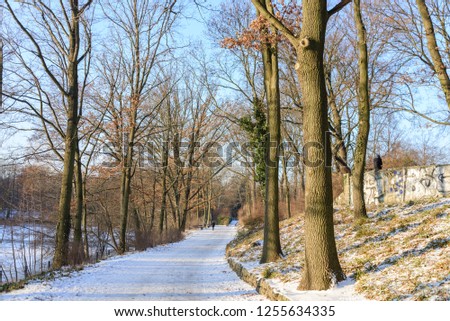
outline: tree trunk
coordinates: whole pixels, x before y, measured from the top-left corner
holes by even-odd
[[[139,215],[139,212],[137,208],[133,206],[133,208],[132,215],[135,227],[135,249],[138,251],[144,251],[146,248],[146,244],[144,235],[145,235],[142,228],[141,219]]]
[[[183,177],[184,173],[183,174],[184,165],[180,157],[180,148],[181,146],[180,135],[177,131],[173,137],[173,151],[175,166],[176,166],[175,170],[176,174],[174,182],[172,185],[173,186],[175,202],[174,222],[175,226],[180,227],[181,223],[181,194],[180,189],[181,189],[179,181],[183,181]]]
[[[131,190],[132,171],[133,163],[133,155],[134,151],[133,148],[135,137],[135,129],[133,125],[130,129],[129,136],[127,142],[127,149],[122,170],[121,185],[121,223],[119,243],[119,254],[125,253],[127,248],[126,239],[128,219],[129,209],[129,205]],[[137,120],[136,119],[136,114],[134,113],[133,121]]]
[[[186,230],[187,218],[187,217],[189,210],[189,200],[191,191],[192,173],[193,168],[190,168],[187,177],[185,189],[184,198],[184,203],[181,220],[180,221],[179,230],[183,232]]]
[[[326,6],[328,1],[303,1],[303,20],[300,41],[297,47],[297,62],[296,66],[302,91],[302,97],[304,109],[304,134],[306,158],[305,215],[305,264],[299,289],[308,290],[324,290],[329,289],[333,282],[345,279],[338,258],[334,235],[332,190],[331,167],[327,166],[331,157],[331,147],[326,137],[328,126],[327,95],[326,91],[323,58],[326,28],[328,14]]]
[[[84,240],[83,244],[84,246],[84,258],[89,258],[90,254],[89,247],[89,241],[87,227],[88,222],[87,221],[87,194],[86,181],[86,177],[83,183],[83,203],[84,201],[83,208],[83,217],[82,221]]]
[[[285,190],[286,192],[285,197],[286,201],[287,213],[288,218],[291,218],[291,207],[290,194],[290,190],[287,172],[287,161],[284,146],[280,147],[282,148],[283,164],[282,162],[283,168],[283,176],[285,184]]]
[[[194,166],[195,166],[194,162],[194,158],[196,143],[196,137],[198,137],[199,129],[195,130],[195,127],[193,127],[190,139],[189,149],[188,164],[189,165],[188,170],[187,176],[185,184],[184,203],[183,209],[182,216],[179,227],[180,227],[180,231],[184,232],[186,228],[187,217],[189,209],[189,204],[191,189],[191,185],[193,177]]]
[[[77,139],[75,155],[75,182],[76,204],[76,208],[74,224],[74,236],[72,248],[72,256],[73,264],[78,264],[82,263],[83,259],[83,246],[82,232],[83,210],[84,206],[83,195],[83,178],[82,171],[81,156],[79,151],[78,140],[78,134]]]
[[[4,58],[3,51],[3,42],[2,35],[0,35],[0,113],[2,112],[3,102],[3,62]]]
[[[53,261],[53,268],[57,269],[69,264],[68,258],[69,248],[69,238],[71,225],[70,212],[71,201],[74,170],[75,148],[77,120],[77,104],[78,96],[68,98],[69,106],[67,128],[65,134],[65,145],[64,160],[61,187],[58,214],[58,222],[57,226],[55,251]]]
[[[40,64],[44,73],[54,85],[58,88],[63,105],[60,109],[65,111],[66,122],[63,136],[64,142],[63,167],[58,209],[58,221],[56,230],[55,249],[53,261],[53,267],[57,269],[69,263],[68,256],[69,252],[70,218],[71,203],[74,173],[74,164],[77,140],[77,128],[79,120],[79,96],[78,65],[86,58],[88,51],[80,54],[81,47],[80,34],[80,21],[85,21],[82,26],[86,32],[86,44],[90,44],[90,35],[87,31],[89,22],[82,16],[92,3],[92,0],[85,1],[81,8],[78,0],[69,0],[67,6],[60,4],[63,8],[53,12],[52,6],[45,5],[42,1],[33,1],[32,6],[37,14],[32,16],[38,27],[42,27],[39,31],[35,30],[36,38],[22,23],[15,13],[8,1],[3,1],[6,5],[7,10],[11,13],[13,19],[31,42],[34,48],[28,50]],[[40,45],[41,41],[45,42],[45,47],[51,49],[53,59],[46,56]],[[48,66],[49,58],[53,63],[60,62],[55,73],[52,65]],[[57,18],[60,14],[64,16],[64,23]],[[64,49],[55,43],[67,45]],[[52,16],[50,23],[45,16]],[[37,17],[41,17],[41,21],[37,21]],[[55,34],[59,36],[55,40]]]
[[[154,222],[156,205],[156,178],[157,177],[153,176],[152,196],[152,204],[150,214],[150,219],[149,230],[151,234],[154,226]]]
[[[162,235],[164,228],[164,223],[167,219],[167,211],[166,207],[167,197],[167,180],[168,162],[169,150],[168,141],[164,142],[163,143],[163,153],[162,158],[163,156],[162,165],[163,170],[162,187],[162,196],[160,213],[159,228],[160,235]]]
[[[293,170],[294,177],[293,188],[294,201],[297,201],[298,197],[298,193],[299,193],[298,189],[299,181],[298,176],[299,176],[297,167],[296,169],[295,167]],[[294,156],[297,160],[297,156],[295,155]],[[296,167],[298,166],[300,165],[296,165]]]
[[[329,102],[331,109],[332,120],[334,127],[334,131],[333,135],[335,138],[335,146],[333,149],[333,154],[335,158],[336,163],[338,172],[342,174],[351,172],[347,162],[347,151],[345,143],[343,139],[342,128],[342,118],[337,106],[336,101],[336,97],[334,93],[331,81],[331,77],[330,73],[326,73],[326,82],[328,90]]]
[[[354,0],[354,17],[357,30],[359,61],[359,77],[358,100],[358,111],[359,123],[354,156],[354,167],[352,175],[353,185],[353,195],[354,215],[356,219],[362,219],[367,218],[366,208],[364,198],[364,173],[366,161],[366,155],[370,126],[370,103],[369,92],[368,69],[368,54],[366,40],[366,32],[361,12],[360,0]]]
[[[74,165],[77,139],[78,113],[78,55],[80,42],[79,31],[79,23],[78,2],[73,7],[72,15],[69,51],[68,78],[67,112],[67,120],[65,136],[65,145],[63,169],[58,212],[58,219],[55,250],[53,261],[53,268],[57,269],[69,264],[68,258],[69,248],[69,240],[71,224],[70,215],[70,211],[74,170]]]
[[[450,79],[448,74],[446,70],[447,68],[444,62],[440,53],[432,20],[427,6],[425,0],[416,0],[417,5],[423,22],[426,35],[427,42],[427,46],[431,56],[433,62],[433,66],[442,88],[448,108],[450,109]]]
[[[264,80],[268,106],[268,115],[267,120],[268,134],[266,140],[266,149],[265,153],[266,157],[266,190],[264,237],[261,263],[273,262],[279,259],[282,254],[279,230],[279,215],[278,211],[279,195],[278,177],[279,165],[280,129],[280,101],[278,60],[277,45],[268,43],[263,44],[262,55],[263,53],[264,76]],[[261,2],[269,12],[274,12],[270,0],[262,0]],[[271,32],[277,32],[275,29]]]
[[[255,175],[252,175],[251,181],[250,179],[248,182],[248,196],[250,200],[249,213],[248,213],[250,217],[252,217],[256,207],[256,201],[257,197],[256,192],[257,189],[256,184],[256,180]]]
[[[208,191],[208,205],[207,212],[208,220],[207,224],[208,226],[211,222],[212,224],[212,177],[209,182]]]

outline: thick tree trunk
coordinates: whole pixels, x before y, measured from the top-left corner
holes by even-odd
[[[264,80],[268,106],[268,115],[267,120],[268,134],[266,140],[266,149],[265,153],[266,157],[266,190],[264,237],[261,263],[273,262],[279,259],[282,254],[279,230],[279,215],[278,211],[279,195],[279,182],[278,178],[279,164],[279,152],[281,136],[280,131],[280,102],[279,81],[278,58],[277,48],[276,44],[264,43],[262,51],[263,55],[264,75]],[[260,0],[269,12],[273,12],[272,6],[270,0]],[[273,32],[278,32],[274,29]]]
[[[119,244],[119,254],[125,253],[127,249],[126,239],[129,209],[130,196],[131,192],[132,169],[133,165],[134,152],[133,148],[135,136],[135,128],[131,126],[127,144],[127,149],[122,170],[121,185],[121,222]],[[133,120],[134,122],[136,119],[136,115],[134,115]]]
[[[426,35],[427,42],[427,46],[431,56],[433,63],[434,69],[441,85],[449,110],[450,108],[450,78],[447,72],[447,67],[445,64],[439,51],[439,48],[437,42],[436,35],[432,20],[427,6],[425,0],[416,0],[417,5],[421,16],[425,31]]]
[[[370,126],[370,104],[369,91],[368,68],[368,55],[366,39],[366,32],[361,12],[360,0],[354,0],[354,17],[357,30],[359,61],[359,77],[358,100],[358,111],[359,123],[354,156],[354,167],[352,175],[353,185],[353,193],[354,215],[356,219],[362,219],[367,218],[366,208],[364,198],[364,173],[366,161],[366,155]]]
[[[188,163],[189,167],[185,184],[184,203],[183,211],[182,216],[179,227],[180,227],[180,231],[184,232],[186,228],[187,218],[188,213],[189,209],[189,203],[191,191],[191,185],[193,177],[193,172],[195,167],[194,160],[195,151],[196,145],[196,137],[199,137],[199,129],[195,129],[195,121],[192,130],[190,140],[189,148]]]
[[[129,201],[131,189],[131,167],[126,167],[122,170],[121,187],[121,222],[119,238],[119,254],[122,254],[126,252],[126,246],[127,248],[126,240],[128,219],[129,207]]]
[[[303,19],[299,45],[297,49],[298,58],[296,65],[301,86],[304,111],[304,129],[305,151],[307,152],[306,165],[305,207],[305,264],[299,289],[308,290],[324,290],[329,289],[333,282],[343,280],[345,276],[341,268],[338,258],[334,235],[332,188],[331,169],[328,165],[331,157],[331,147],[325,136],[328,129],[328,118],[327,97],[323,61],[326,26],[328,15],[326,5],[328,1],[303,1]]]
[[[65,145],[64,160],[60,194],[58,214],[58,222],[57,226],[55,251],[53,261],[53,268],[58,269],[69,264],[68,254],[69,252],[69,238],[71,226],[70,211],[74,171],[75,149],[76,141],[78,97],[76,94],[68,98],[69,109],[68,114],[67,128],[65,134]],[[78,92],[78,88],[71,88],[74,92]]]
[[[120,202],[120,214],[121,218],[119,240],[119,254],[125,253],[127,249],[126,238],[127,240],[127,234],[128,216],[130,200],[131,188],[131,174],[133,163],[133,157],[132,155],[133,151],[133,147],[129,145],[126,158],[123,165],[121,182],[120,189],[120,193],[121,197]]]
[[[53,261],[53,268],[57,269],[69,264],[68,256],[69,252],[69,240],[71,224],[70,211],[74,171],[74,165],[77,140],[78,112],[78,55],[80,42],[79,31],[79,24],[78,1],[73,6],[71,26],[70,25],[71,32],[70,36],[68,73],[67,74],[68,80],[67,109],[67,120],[65,136],[65,145],[63,169],[60,195],[58,213],[58,222],[57,226],[55,251]]]

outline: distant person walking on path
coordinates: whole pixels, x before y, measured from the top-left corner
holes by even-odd
[[[215,221],[212,221],[212,230],[214,230],[215,226]]]

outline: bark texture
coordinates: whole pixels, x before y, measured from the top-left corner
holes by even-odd
[[[352,175],[353,187],[353,193],[354,215],[356,219],[363,219],[367,217],[364,195],[364,173],[366,161],[366,155],[370,126],[370,106],[369,87],[368,64],[368,52],[366,40],[366,29],[362,17],[360,0],[353,0],[354,12],[354,18],[357,31],[358,43],[357,41],[359,60],[358,64],[359,72],[358,101],[358,115],[359,119],[358,128],[358,132],[356,140],[356,146],[354,156],[354,167]]]
[[[303,20],[300,40],[297,46],[298,59],[297,64],[304,109],[304,136],[308,157],[306,161],[305,212],[305,264],[299,289],[310,290],[327,290],[334,281],[339,281],[345,278],[338,259],[334,235],[331,167],[325,165],[330,163],[331,147],[325,135],[328,130],[328,109],[323,60],[326,26],[328,18],[327,1],[303,1]]]
[[[2,57],[4,56],[3,51],[3,40],[0,34],[0,112],[2,112],[3,102],[3,62],[4,58]]]
[[[74,234],[72,248],[72,264],[81,264],[84,258],[83,241],[83,232],[82,228],[84,205],[84,185],[82,172],[82,168],[81,157],[78,144],[78,134],[77,137],[77,143],[75,155],[75,184],[76,206],[74,225]]]
[[[131,182],[133,174],[134,158],[135,127],[131,127],[127,143],[127,149],[123,163],[121,178],[121,226],[120,231],[119,250],[119,254],[125,253],[127,249],[127,245],[126,238],[128,221],[129,211],[129,207],[131,191]],[[137,120],[136,119],[136,112],[133,113],[133,121]],[[133,106],[133,110],[137,110],[137,106]]]
[[[278,177],[279,167],[280,127],[280,101],[278,60],[277,45],[268,43],[263,43],[262,55],[263,53],[264,79],[268,108],[267,126],[268,130],[268,134],[266,138],[266,187],[265,217],[263,250],[262,252],[261,263],[273,262],[279,259],[282,252],[279,231],[279,215],[278,211],[279,195]],[[272,6],[270,0],[261,0],[262,3],[269,12],[273,12]],[[277,32],[275,29],[271,32]]]
[[[80,42],[80,34],[79,30],[80,18],[78,4],[77,0],[71,1],[72,11],[69,41],[68,72],[67,73],[68,82],[67,105],[67,120],[65,136],[65,142],[64,159],[58,215],[55,252],[53,260],[53,268],[58,268],[69,264],[69,240],[71,224],[70,210],[74,172],[74,165],[77,142],[77,130],[79,118],[78,111],[79,103],[78,74],[78,70]]]
[[[450,109],[450,78],[447,72],[447,68],[441,56],[437,42],[436,35],[432,20],[427,6],[425,0],[416,0],[417,5],[420,13],[425,30],[428,50],[429,50],[433,63],[434,69],[439,80],[441,86],[444,93],[445,99],[449,109]]]

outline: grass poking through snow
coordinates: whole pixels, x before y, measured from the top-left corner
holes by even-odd
[[[355,223],[350,209],[341,209],[334,214],[336,240],[341,264],[347,276],[355,279],[355,290],[369,299],[380,300],[450,300],[450,199],[402,205],[375,209],[369,213],[369,219]],[[299,280],[304,261],[303,240],[303,214],[281,222],[281,237],[284,257],[277,262],[263,265],[257,264],[261,255],[263,236],[262,229],[240,232],[240,237],[230,244],[228,254],[252,266],[255,273],[267,278],[276,279],[282,282],[294,282]]]

